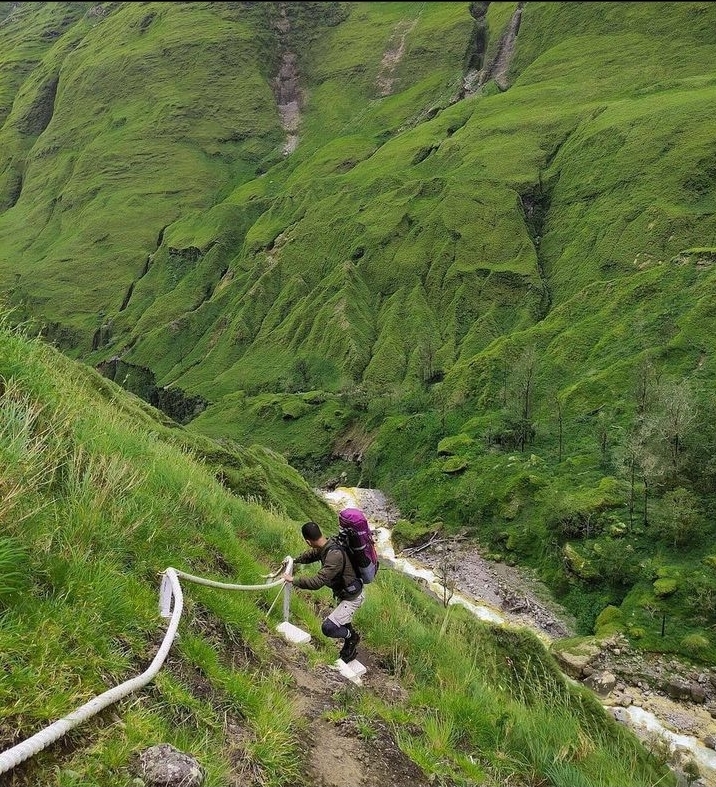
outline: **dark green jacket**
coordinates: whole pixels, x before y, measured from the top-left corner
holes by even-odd
[[[358,579],[351,562],[342,548],[335,541],[331,537],[321,549],[309,549],[294,559],[294,564],[307,564],[320,561],[322,567],[315,575],[304,577],[294,577],[293,583],[294,587],[309,590],[317,590],[325,586],[330,588],[336,598],[352,600],[360,595],[361,588],[355,594],[346,595],[344,591],[346,587]]]

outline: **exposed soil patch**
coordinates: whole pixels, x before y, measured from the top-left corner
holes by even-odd
[[[493,79],[499,88],[504,91],[509,87],[507,75],[515,50],[516,40],[519,30],[524,3],[520,2],[515,10],[508,26],[502,35],[495,55],[491,62],[480,71],[472,70],[467,73],[463,82],[464,96],[474,95],[486,83]]]
[[[404,56],[406,47],[406,39],[418,20],[411,21],[401,21],[395,27],[387,49],[383,56],[377,80],[378,96],[385,97],[392,93],[395,80],[394,71]]]
[[[359,692],[370,692],[387,701],[404,699],[403,691],[380,666],[372,654],[361,643],[357,657],[369,670],[361,677],[362,685],[357,687],[328,665],[311,666],[306,651],[288,643],[277,635],[270,638],[277,659],[291,675],[294,683],[293,701],[296,714],[305,722],[304,743],[303,780],[295,783],[292,787],[403,787],[429,787],[430,783],[419,767],[400,750],[389,726],[380,721],[362,719],[353,706]]]
[[[281,59],[281,64],[277,75],[272,81],[272,86],[276,99],[281,125],[287,135],[282,151],[285,156],[293,152],[299,143],[298,129],[300,124],[301,94],[299,83],[298,58],[295,52],[284,49]],[[290,30],[290,22],[287,15],[285,5],[281,4],[280,17],[276,25],[282,47],[285,47],[284,41]]]

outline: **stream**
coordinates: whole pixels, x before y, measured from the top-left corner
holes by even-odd
[[[496,589],[501,585],[498,570],[519,573],[519,569],[513,569],[486,561],[476,553],[469,553],[473,571],[472,581],[466,581],[464,575],[458,578],[448,603],[461,605],[481,620],[498,625],[526,625],[548,646],[554,640],[569,634],[568,624],[541,599],[516,613],[501,608],[500,597]],[[690,784],[694,787],[716,787],[716,751],[707,747],[699,737],[669,729],[665,716],[684,716],[684,708],[667,700],[663,700],[664,718],[635,704],[622,707],[601,697],[602,704],[617,721],[630,727],[645,744],[652,745],[655,736],[659,737],[668,748],[672,767],[679,778],[679,784]],[[391,537],[391,527],[400,516],[380,490],[354,487],[338,487],[332,491],[316,490],[335,511],[351,506],[363,510],[376,537],[376,545],[382,565],[404,573],[419,582],[425,591],[442,602],[449,595],[426,557],[404,557],[395,553]],[[688,758],[696,762],[700,775],[698,781],[690,781],[683,775],[682,768]],[[640,694],[640,687],[633,687],[635,696]],[[465,552],[460,559],[465,561]]]

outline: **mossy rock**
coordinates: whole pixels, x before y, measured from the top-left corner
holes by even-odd
[[[596,655],[600,654],[601,648],[593,636],[583,638],[572,638],[553,642],[550,647],[550,651],[564,672],[574,678],[580,680],[587,674],[585,669]]]
[[[662,578],[656,580],[653,584],[654,591],[657,597],[662,598],[668,597],[678,590],[678,582],[672,578]]]
[[[462,434],[452,435],[444,438],[438,443],[437,452],[439,456],[453,456],[462,452],[474,444],[475,440],[468,435],[461,433]]]
[[[301,399],[308,404],[315,405],[319,405],[325,402],[328,398],[325,392],[319,391],[312,391],[301,394]]]
[[[521,501],[515,497],[505,503],[500,512],[503,519],[510,521],[516,518],[522,507]]]
[[[595,632],[598,637],[608,636],[624,629],[624,620],[621,610],[617,607],[609,604],[598,616],[595,622]]]
[[[449,458],[443,465],[442,472],[448,474],[455,474],[460,473],[467,469],[469,463],[467,459],[463,457],[455,456]]]
[[[309,412],[310,408],[307,404],[299,399],[291,399],[281,403],[281,415],[284,420],[295,420],[300,418],[308,412]]]
[[[709,555],[702,559],[703,564],[711,568],[716,568],[716,555]]]
[[[394,525],[392,531],[392,539],[393,543],[398,550],[402,549],[409,545],[417,545],[427,541],[432,534],[441,527],[440,523],[429,523],[400,519]]]
[[[563,548],[562,553],[568,569],[574,574],[582,579],[589,581],[598,578],[599,574],[590,561],[578,552],[571,544],[567,543]]]

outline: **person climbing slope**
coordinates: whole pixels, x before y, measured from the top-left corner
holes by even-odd
[[[314,576],[298,577],[287,574],[282,575],[284,580],[293,584],[295,588],[314,591],[324,587],[329,587],[338,603],[335,609],[327,616],[322,625],[322,632],[326,637],[345,640],[338,657],[347,663],[355,659],[357,647],[361,636],[352,624],[353,616],[364,602],[363,583],[357,575],[345,550],[335,537],[326,538],[317,524],[313,522],[307,522],[302,525],[301,531],[309,549],[294,559],[294,564],[308,564],[321,561],[321,568]]]

